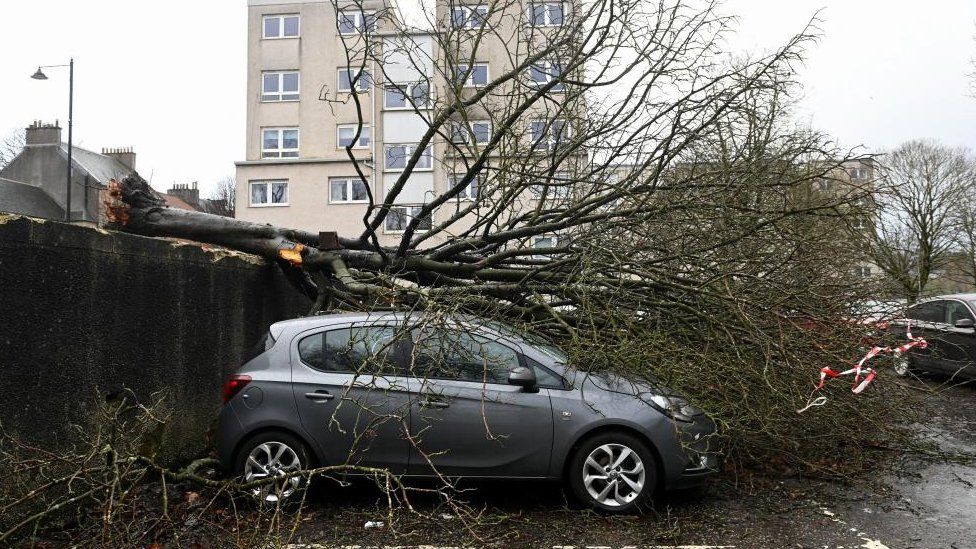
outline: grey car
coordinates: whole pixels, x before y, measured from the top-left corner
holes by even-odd
[[[322,465],[345,465],[383,469],[407,477],[539,479],[564,481],[574,496],[583,503],[606,512],[632,512],[656,490],[694,487],[718,468],[713,440],[716,426],[703,412],[653,383],[632,381],[619,376],[587,374],[573,369],[562,352],[546,342],[520,334],[501,324],[470,317],[432,318],[414,314],[366,313],[317,316],[275,323],[239,371],[226,382],[217,443],[219,458],[227,469],[249,481],[275,476],[286,477],[254,493],[271,502],[287,497],[301,487],[302,478],[287,473]]]

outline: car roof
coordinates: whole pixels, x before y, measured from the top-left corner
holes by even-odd
[[[976,293],[958,293],[956,294],[946,294],[942,295],[934,296],[920,300],[920,304],[921,303],[938,300],[953,299],[974,302],[976,302]]]
[[[419,312],[380,311],[376,312],[355,312],[322,314],[285,320],[274,323],[269,329],[273,338],[278,339],[286,330],[290,330],[294,333],[319,327],[323,327],[343,322],[356,322],[403,321],[409,319],[422,319],[425,313]],[[449,316],[450,321],[476,325],[481,330],[491,333],[496,336],[507,336],[503,331],[499,330],[495,321],[478,317],[473,315],[463,315],[459,314]],[[514,333],[518,333],[513,329],[509,328]]]

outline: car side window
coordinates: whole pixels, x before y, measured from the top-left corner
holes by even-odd
[[[449,379],[466,381],[505,384],[512,369],[520,365],[518,354],[507,346],[479,335],[471,334],[461,330],[438,328],[423,328],[414,331],[414,347],[411,359],[411,371],[413,376]]]
[[[908,310],[908,318],[921,321],[941,323],[945,322],[945,311],[946,301],[931,301],[917,305]]]
[[[564,379],[541,364],[533,359],[526,356],[525,359],[527,365],[534,370],[537,378],[537,383],[539,387],[549,388],[566,389],[566,383]]]
[[[972,313],[971,313],[966,305],[961,302],[951,300],[947,302],[946,313],[946,323],[953,326],[958,320],[965,319],[975,320]]]
[[[299,341],[298,350],[301,360],[312,368],[329,372],[368,373],[373,374],[396,374],[401,370],[400,364],[406,339],[399,334],[397,327],[387,326],[367,326],[337,329],[316,333],[305,337]]]

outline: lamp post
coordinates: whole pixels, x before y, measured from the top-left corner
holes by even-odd
[[[48,78],[41,69],[46,68],[53,68],[68,67],[69,71],[69,102],[68,125],[67,170],[66,179],[66,192],[64,221],[70,223],[71,219],[71,187],[72,169],[73,137],[72,133],[73,127],[73,69],[74,65],[73,58],[70,58],[68,64],[57,65],[39,66],[37,71],[30,77],[37,80],[47,80]]]

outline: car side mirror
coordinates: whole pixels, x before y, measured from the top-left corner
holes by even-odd
[[[972,329],[976,324],[972,319],[967,318],[963,318],[956,321],[954,325],[955,328],[968,329]]]
[[[514,385],[522,387],[526,391],[536,390],[537,380],[535,373],[532,369],[520,366],[511,370],[508,377],[508,383]]]

